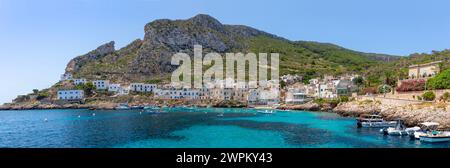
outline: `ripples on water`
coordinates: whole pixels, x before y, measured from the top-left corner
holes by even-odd
[[[429,144],[411,140],[407,137],[395,137],[379,135],[378,129],[357,129],[355,120],[351,118],[344,118],[332,113],[298,112],[287,112],[279,111],[272,115],[259,114],[253,109],[222,109],[218,108],[200,109],[172,108],[165,110],[169,113],[159,114],[140,113],[140,111],[100,111],[78,110],[46,110],[24,111],[0,111],[0,147],[27,147],[38,148],[42,147],[111,148],[188,148],[192,147],[209,148],[225,148],[229,147],[240,148],[336,148],[397,147],[408,148],[425,147],[450,147],[450,143]],[[223,118],[217,115],[224,113]]]

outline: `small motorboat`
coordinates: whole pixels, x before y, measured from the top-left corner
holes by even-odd
[[[410,138],[412,139],[416,139],[414,135],[415,135],[416,132],[420,132],[421,130],[421,128],[417,126],[415,127],[406,128],[405,130]]]
[[[412,138],[410,139],[415,139],[419,140],[421,138],[419,137],[425,135],[430,131],[435,130],[439,127],[439,123],[433,122],[423,122],[425,123],[421,123],[418,128],[420,129],[413,131],[415,132],[409,131],[409,136]]]
[[[144,110],[160,110],[160,107],[154,106],[146,106],[145,105]]]
[[[130,110],[131,109],[128,104],[119,104],[120,105],[115,108],[117,110]]]
[[[362,128],[360,127],[367,128],[381,128],[394,127],[397,125],[397,121],[385,121],[381,116],[377,115],[362,115],[361,117],[357,119],[357,124],[358,128]]]
[[[257,113],[264,114],[273,114],[276,113],[272,110],[263,110],[265,111],[261,110],[256,112],[259,112]]]
[[[429,142],[433,143],[436,142],[449,142],[450,140],[450,132],[443,132],[434,130],[434,131],[427,132],[426,134],[420,136],[420,141]]]
[[[223,117],[224,115],[224,113],[220,113],[222,114],[218,114],[217,117]]]
[[[450,142],[450,132],[444,131],[438,131],[438,128],[439,124],[434,122],[424,122],[426,123],[421,123],[422,132],[416,132],[415,135],[416,139],[420,139],[420,141],[433,143],[438,142]]]
[[[398,136],[403,136],[408,135],[407,130],[406,132],[406,127],[404,126],[403,121],[399,120],[397,120],[397,123],[395,127],[390,127],[382,129],[379,131],[381,132],[385,135]]]
[[[130,108],[133,110],[144,109],[144,106],[131,106]]]

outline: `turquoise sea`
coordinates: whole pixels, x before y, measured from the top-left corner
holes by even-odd
[[[140,110],[118,111],[63,110],[36,110],[14,111],[0,111],[0,148],[446,148],[450,147],[450,143],[442,143],[432,144],[411,140],[407,137],[400,137],[384,136],[379,133],[379,129],[357,129],[355,119],[341,117],[333,113],[297,111],[278,111],[274,114],[258,114],[256,109],[195,108],[183,108],[165,108],[166,114],[151,114]],[[223,112],[224,116],[217,116]]]

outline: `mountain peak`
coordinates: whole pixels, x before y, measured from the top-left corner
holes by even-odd
[[[195,16],[189,19],[189,20],[193,22],[197,25],[210,28],[216,30],[221,30],[223,26],[218,20],[213,17],[209,15],[203,14],[199,14]]]

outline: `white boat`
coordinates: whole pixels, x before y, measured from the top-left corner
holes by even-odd
[[[432,131],[425,134],[420,136],[420,141],[429,142],[433,143],[434,142],[449,142],[450,140],[450,132]]]
[[[159,110],[160,108],[161,107],[153,106],[146,106],[145,105],[144,110]]]
[[[119,106],[114,109],[119,110],[130,110],[131,108],[127,105],[129,104],[119,104]]]
[[[387,135],[396,136],[403,136],[408,135],[408,134],[405,129],[406,129],[402,121],[400,120],[398,120],[396,126],[394,127],[390,127],[386,129],[386,133]]]
[[[264,114],[273,114],[276,113],[272,110],[264,110],[266,111],[261,110],[256,112],[259,112],[257,113]]]
[[[425,122],[420,124],[419,123],[419,127],[412,127],[416,130],[412,131],[408,131],[409,135],[410,135],[411,139],[420,139],[420,136],[426,135],[428,131],[436,130],[438,128],[439,124],[440,123],[432,122]],[[418,128],[420,129],[417,129]]]
[[[414,138],[414,134],[417,132],[421,131],[421,128],[417,126],[415,127],[406,128],[405,130],[410,137]]]
[[[432,122],[426,122],[421,124],[422,132],[415,132],[417,133],[416,139],[418,135],[418,137],[420,140],[420,141],[433,143],[436,142],[449,142],[450,140],[450,132],[442,131],[438,131],[437,129],[439,125],[438,123]]]
[[[366,128],[379,128],[394,127],[397,125],[397,121],[385,121],[381,116],[377,115],[362,115],[361,117],[357,119],[357,126],[361,128],[361,127]]]

